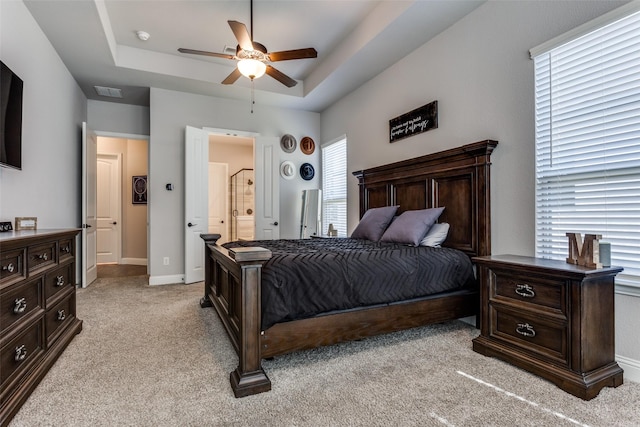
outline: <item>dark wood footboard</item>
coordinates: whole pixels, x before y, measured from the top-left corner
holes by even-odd
[[[271,390],[271,383],[261,365],[260,343],[261,329],[261,272],[264,262],[271,258],[271,251],[263,248],[238,248],[227,250],[217,245],[216,241],[220,238],[219,234],[201,234],[206,245],[205,294],[200,304],[203,308],[210,305],[217,311],[239,357],[239,366],[230,374],[230,381],[235,397],[241,397]]]
[[[279,323],[266,330],[261,330],[261,274],[263,264],[273,256],[270,251],[260,247],[225,249],[215,243],[221,236],[216,234],[202,234],[206,246],[205,275],[205,294],[200,303],[202,307],[214,307],[224,326],[239,357],[239,366],[231,373],[230,380],[235,397],[241,397],[270,390],[271,383],[261,365],[261,359],[301,350],[475,315],[479,313],[478,289],[466,289],[413,300],[322,315],[307,319]],[[369,207],[400,205],[400,211],[445,206],[441,220],[450,223],[451,230],[443,246],[462,250],[470,256],[491,255],[490,157],[497,141],[482,141],[461,147],[417,158],[356,172],[360,188],[360,210],[362,215]]]

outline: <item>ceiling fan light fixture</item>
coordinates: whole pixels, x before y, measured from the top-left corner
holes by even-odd
[[[258,78],[264,75],[266,71],[266,64],[263,62],[255,59],[249,58],[238,60],[237,67],[241,74],[250,79]]]

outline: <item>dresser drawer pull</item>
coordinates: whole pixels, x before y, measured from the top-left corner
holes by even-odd
[[[19,314],[24,313],[27,307],[27,303],[26,299],[23,297],[21,298],[16,298],[14,302],[14,306],[13,310],[14,314]]]
[[[534,288],[527,284],[517,284],[515,289],[515,293],[525,298],[531,298],[535,297],[535,293],[533,289]]]
[[[527,323],[522,324],[521,322],[517,327],[516,330],[517,333],[526,337],[535,337],[536,333],[533,327]]]
[[[56,281],[55,286],[63,286],[65,283],[64,276],[60,275],[61,276],[56,276]]]
[[[14,359],[16,362],[20,362],[24,360],[26,358],[27,354],[27,350],[24,344],[20,346],[15,348],[15,352]]]
[[[2,271],[9,271],[7,272],[12,273],[15,269],[15,267],[13,263],[10,263],[2,267]]]
[[[57,313],[57,320],[60,321],[64,321],[66,318],[65,310],[59,310]]]
[[[68,245],[64,247],[62,247],[61,246],[60,251],[68,254],[68,252],[69,254],[71,249],[69,245]]]
[[[34,257],[35,259],[44,260],[44,261],[48,260],[48,256],[46,252],[45,253],[38,255],[34,255]]]

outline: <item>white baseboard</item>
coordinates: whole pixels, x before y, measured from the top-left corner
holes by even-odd
[[[615,358],[619,365],[624,371],[624,376],[623,374],[624,381],[631,381],[640,383],[640,361],[617,355]]]
[[[142,265],[146,266],[147,264],[147,259],[145,258],[122,258],[121,260],[121,264],[132,265]]]
[[[168,275],[164,276],[149,276],[149,285],[158,285],[175,284],[179,284],[184,283],[184,275]]]

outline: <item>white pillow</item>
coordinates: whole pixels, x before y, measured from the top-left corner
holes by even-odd
[[[435,223],[429,230],[424,238],[420,241],[420,246],[440,247],[447,237],[450,226],[449,223]]]

